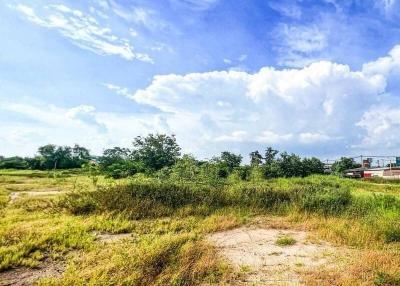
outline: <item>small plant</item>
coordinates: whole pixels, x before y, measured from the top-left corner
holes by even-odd
[[[280,236],[276,241],[276,245],[283,246],[288,246],[293,245],[297,242],[296,241],[293,237],[286,235],[282,236]]]

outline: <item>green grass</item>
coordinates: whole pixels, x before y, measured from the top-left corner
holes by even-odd
[[[293,237],[286,235],[282,236],[281,236],[276,240],[275,244],[281,246],[290,246],[295,244],[296,242],[296,241]]]
[[[236,181],[210,185],[185,182],[162,181],[150,178],[140,177],[118,180],[99,178],[95,186],[91,178],[75,170],[51,172],[2,170],[0,174],[0,271],[22,266],[35,267],[46,261],[64,261],[67,265],[66,271],[61,278],[41,280],[40,285],[198,285],[202,283],[228,284],[237,274],[204,239],[208,233],[234,228],[260,219],[275,220],[284,227],[300,227],[316,233],[319,237],[335,244],[354,247],[360,251],[374,252],[352,268],[344,280],[349,285],[356,285],[365,278],[378,283],[397,281],[400,268],[400,185],[396,183],[358,181],[338,178],[333,176],[313,176],[305,178],[277,179],[253,182]],[[95,233],[133,233],[134,240],[117,243],[105,244],[96,240]],[[20,196],[14,201],[10,201],[10,194],[29,191],[39,192],[58,189],[60,196]],[[282,236],[275,243],[279,245],[291,245],[296,242],[293,238]],[[360,271],[367,274],[357,276]]]

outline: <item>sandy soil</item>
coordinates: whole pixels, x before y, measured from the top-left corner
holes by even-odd
[[[0,272],[0,286],[27,286],[34,285],[39,279],[47,277],[60,277],[65,269],[64,265],[60,263],[51,262],[47,262],[37,268],[20,268],[8,270],[4,272]]]
[[[113,234],[104,233],[102,234],[95,234],[96,236],[96,240],[100,242],[109,243],[113,243],[118,242],[122,240],[133,240],[134,238],[133,234],[131,233]]]
[[[10,195],[10,202],[12,202],[16,201],[19,197],[24,196],[36,197],[41,196],[49,196],[58,195],[63,193],[62,191],[54,190],[50,190],[48,191],[28,191],[16,192],[12,192]]]
[[[273,229],[254,227],[245,227],[216,233],[208,235],[207,239],[219,249],[222,256],[229,261],[241,274],[241,278],[237,285],[303,285],[301,282],[301,273],[316,270],[320,267],[335,267],[338,256],[342,255],[340,249],[334,247],[325,242],[310,242],[307,232],[294,230]],[[277,239],[282,236],[289,236],[297,240],[293,245],[281,246],[276,244]]]

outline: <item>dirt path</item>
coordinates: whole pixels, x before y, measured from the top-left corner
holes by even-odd
[[[34,285],[39,279],[47,277],[60,277],[65,269],[64,265],[60,263],[51,262],[47,262],[37,268],[20,268],[8,270],[4,272],[0,272],[0,286],[27,286]]]
[[[342,252],[325,242],[313,243],[308,239],[308,233],[303,231],[262,228],[252,227],[245,227],[236,229],[220,232],[209,235],[207,239],[219,249],[222,256],[226,258],[242,275],[242,280],[237,282],[237,285],[303,285],[301,281],[301,273],[316,270],[321,267],[336,267],[336,262]],[[292,239],[287,245],[279,245],[276,240],[283,237]]]
[[[96,240],[99,242],[108,243],[112,243],[119,242],[123,240],[132,240],[135,238],[133,234],[131,233],[112,234],[110,233],[96,234],[95,232]]]
[[[47,191],[30,191],[14,192],[10,193],[10,201],[11,203],[16,201],[16,200],[22,196],[38,197],[41,196],[51,196],[58,195],[63,193],[62,191],[54,190],[51,190]]]

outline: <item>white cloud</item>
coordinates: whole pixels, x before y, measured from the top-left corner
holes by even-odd
[[[46,28],[58,30],[63,36],[67,38],[73,43],[81,48],[88,50],[100,55],[116,55],[128,60],[136,59],[142,61],[152,63],[153,61],[149,55],[141,53],[136,53],[129,40],[119,37],[112,33],[111,29],[101,26],[99,22],[92,16],[81,11],[72,9],[64,5],[54,5],[46,6],[39,15],[32,7],[20,4],[13,7],[22,14],[28,20],[33,23]]]
[[[128,97],[132,96],[132,94],[126,87],[122,87],[112,84],[108,83],[104,83],[103,86],[104,86],[108,89],[115,92],[120,95],[127,97]]]
[[[182,7],[196,11],[203,11],[208,10],[213,8],[217,5],[220,0],[170,0],[171,3],[176,6],[181,7]]]
[[[393,16],[398,16],[399,8],[400,8],[399,1],[397,0],[374,0],[375,4],[375,8],[376,6],[386,17],[390,18]]]
[[[163,30],[169,27],[168,23],[161,19],[156,11],[145,7],[135,6],[122,6],[115,1],[111,0],[109,2],[112,10],[116,15],[128,22],[136,24],[136,25],[144,27],[150,30]]]
[[[290,18],[299,19],[301,18],[302,14],[301,8],[292,1],[293,2],[284,1],[282,1],[277,2],[270,2],[269,5],[270,7],[278,12],[282,15]]]
[[[317,62],[300,69],[277,69],[265,67],[254,73],[239,71],[218,71],[180,75],[172,74],[155,76],[147,87],[132,93],[126,88],[108,83],[103,85],[110,90],[132,99],[136,102],[158,108],[156,113],[124,114],[99,112],[92,106],[83,105],[71,108],[62,108],[49,105],[6,102],[0,102],[0,110],[22,114],[32,119],[25,127],[14,123],[1,124],[0,131],[3,137],[18,138],[26,136],[38,144],[52,142],[66,144],[77,142],[97,150],[104,146],[121,145],[127,146],[134,136],[155,132],[175,133],[185,152],[190,152],[203,157],[209,157],[222,150],[240,150],[244,154],[257,148],[263,148],[269,145],[290,151],[308,150],[314,154],[326,154],[328,148],[337,154],[345,155],[362,149],[381,150],[382,146],[400,151],[399,145],[400,119],[400,100],[393,90],[397,83],[400,64],[397,60],[399,47],[395,47],[387,56],[365,64],[361,70],[351,70],[349,66],[325,61]],[[29,130],[37,132],[33,135]]]
[[[288,141],[293,140],[294,136],[290,133],[286,134],[278,134],[272,131],[263,131],[261,134],[255,137],[255,142],[266,144],[278,144],[285,143]]]
[[[238,59],[239,62],[242,62],[246,60],[248,56],[247,54],[243,54],[239,56]]]
[[[146,135],[149,131],[156,132],[170,133],[169,127],[165,122],[164,116],[143,114],[131,115],[97,111],[94,106],[82,105],[70,108],[64,108],[52,105],[44,104],[39,102],[21,103],[15,103],[7,101],[0,101],[0,112],[5,111],[11,112],[25,116],[29,120],[25,122],[9,122],[0,126],[0,148],[2,155],[32,155],[38,146],[50,143],[62,145],[71,145],[78,143],[88,147],[96,154],[100,154],[104,148],[116,146],[130,146],[133,138],[138,135]]]
[[[398,148],[400,141],[400,106],[393,106],[382,105],[378,106],[373,106],[365,112],[361,119],[356,125],[366,130],[366,135],[357,147],[368,148],[382,148],[389,149]]]
[[[320,133],[313,133],[307,132],[305,133],[300,133],[299,136],[299,140],[301,143],[308,144],[318,143],[325,142],[333,139],[324,134]]]
[[[187,142],[193,142],[200,138],[206,142],[215,138],[217,142],[273,144],[288,146],[301,145],[312,145],[333,142],[342,148],[347,148],[347,140],[356,140],[362,131],[356,124],[367,109],[379,100],[386,87],[386,76],[379,74],[364,73],[360,71],[352,71],[349,66],[322,61],[301,69],[291,69],[277,70],[268,66],[253,74],[236,71],[220,71],[182,75],[173,74],[154,77],[153,81],[147,88],[136,91],[132,97],[138,103],[151,105],[168,114],[167,120],[174,132],[187,138]],[[177,128],[172,121],[190,122],[194,126],[184,130]]]
[[[319,59],[319,53],[323,51],[328,45],[327,32],[322,29],[322,25],[299,25],[279,24],[273,32],[273,38],[276,43],[275,48],[278,53],[278,64],[280,65],[294,67],[303,67]]]
[[[245,131],[234,131],[230,134],[225,134],[227,135],[218,136],[215,140],[217,141],[226,142],[243,142],[248,140],[248,133]]]

